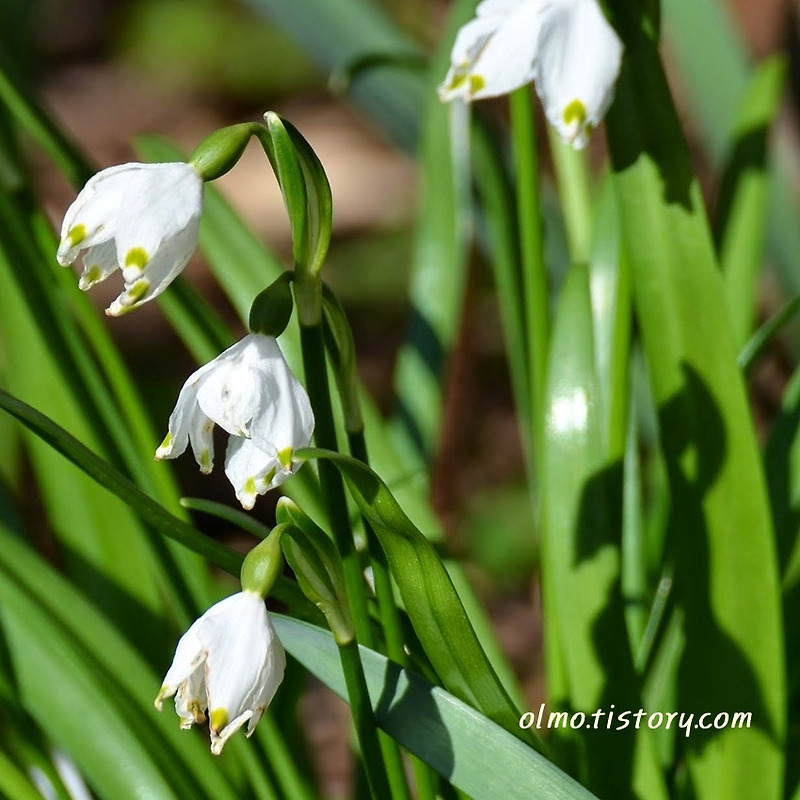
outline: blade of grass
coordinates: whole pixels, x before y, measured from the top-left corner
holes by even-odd
[[[721,181],[715,219],[715,236],[723,273],[735,344],[740,347],[751,333],[757,295],[757,280],[763,261],[768,198],[767,155],[769,131],[780,109],[786,73],[786,63],[782,57],[773,57],[754,71],[741,105],[734,129],[731,148]]]

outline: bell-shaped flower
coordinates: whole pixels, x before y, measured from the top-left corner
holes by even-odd
[[[190,627],[178,642],[174,658],[155,701],[155,707],[161,711],[163,700],[174,695],[176,712],[181,719],[181,729],[187,729],[209,719],[212,753],[219,754],[228,738],[247,722],[246,736],[250,736],[281,683],[285,668],[285,652],[272,624],[263,599],[257,592],[243,591],[226,598],[213,606]]]
[[[314,419],[308,395],[291,371],[273,337],[251,333],[191,375],[182,388],[169,422],[168,434],[156,452],[156,459],[177,457],[190,444],[201,471],[207,473],[212,470],[214,454],[213,429],[215,423],[229,433],[225,469],[243,508],[252,509],[257,496],[282,483],[296,471],[298,465],[292,461],[293,450],[309,446],[314,427]]]
[[[606,19],[596,0],[484,0],[477,8],[476,17],[459,30],[451,55],[451,67],[439,90],[440,98],[445,102],[459,97],[467,101],[506,94],[534,80],[548,119],[564,140],[579,148],[584,147],[592,131],[601,121],[613,98],[616,79],[621,65],[622,45],[617,35]]]
[[[67,211],[63,223],[57,259],[62,266],[71,265],[82,253],[83,269],[79,282],[80,289],[86,290],[121,268],[125,288],[105,312],[113,317],[122,314],[158,296],[184,268],[195,250],[203,198],[203,180],[194,167],[187,163],[142,164],[130,163],[104,169],[89,180]]]

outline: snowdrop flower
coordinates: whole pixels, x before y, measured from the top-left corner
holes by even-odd
[[[214,457],[213,428],[215,423],[230,434],[226,453],[225,471],[236,492],[237,498],[245,509],[252,509],[257,496],[287,480],[298,467],[292,460],[292,451],[309,445],[314,427],[314,419],[307,393],[291,372],[275,339],[266,335],[251,333],[190,376],[182,388],[169,422],[169,432],[154,456],[158,459],[173,458],[183,453],[189,443],[202,473],[211,472]]]
[[[251,735],[282,681],[286,662],[284,649],[274,629],[262,597],[256,592],[245,590],[226,598],[213,606],[191,626],[178,642],[174,658],[155,701],[155,707],[161,711],[163,700],[174,695],[176,712],[181,719],[181,729],[187,729],[205,721],[208,712],[212,753],[218,755],[229,737],[247,722],[246,736]]]
[[[70,266],[82,253],[83,269],[79,282],[80,289],[86,290],[121,268],[125,288],[105,312],[112,316],[120,315],[158,296],[184,268],[195,249],[203,196],[203,181],[195,167],[187,163],[142,164],[130,163],[104,169],[89,180],[67,211],[63,223],[57,259],[62,266]]]
[[[584,147],[592,131],[601,121],[613,98],[614,86],[621,64],[622,46],[615,32],[606,19],[596,0],[483,0],[477,8],[476,17],[459,30],[451,55],[451,67],[438,93],[443,102],[461,98],[466,101],[506,94],[534,80],[548,120],[564,139],[578,149]]]

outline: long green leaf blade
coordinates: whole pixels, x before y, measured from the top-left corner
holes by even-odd
[[[370,693],[379,725],[410,751],[424,760],[462,792],[476,798],[501,797],[510,800],[528,800],[533,797],[552,798],[556,800],[590,800],[593,795],[531,748],[442,689],[434,687],[375,652],[361,646],[360,650]],[[275,626],[288,651],[314,674],[342,697],[346,697],[344,679],[335,645],[330,634],[314,626],[275,614]]]
[[[676,596],[685,613],[686,644],[679,676],[678,707],[687,712],[751,710],[755,724],[750,730],[696,731],[683,743],[695,794],[704,798],[779,798],[783,779],[784,683],[778,583],[772,532],[756,441],[735,354],[721,282],[697,184],[655,46],[641,28],[641,11],[632,3],[619,0],[613,6],[627,50],[614,104],[607,119],[623,232],[631,263],[634,299],[659,414],[660,432],[669,474],[672,503],[671,533],[676,562]]]

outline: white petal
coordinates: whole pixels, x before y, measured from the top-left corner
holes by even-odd
[[[113,241],[106,241],[87,248],[82,258],[84,267],[79,280],[79,288],[84,291],[104,280],[118,269],[115,245]]]
[[[156,451],[155,456],[156,460],[175,458],[184,452],[189,442],[189,434],[192,427],[192,423],[199,410],[196,400],[198,382],[195,378],[196,372],[186,382],[180,392],[174,409],[169,419],[167,435]]]
[[[235,491],[236,496],[243,508],[249,510],[253,508],[257,496],[265,494],[269,489],[282,483],[289,475],[285,475],[275,454],[266,453],[258,448],[251,439],[231,435],[226,452],[225,472]]]
[[[56,258],[60,264],[65,266],[75,261],[81,249],[112,239],[116,232],[116,226],[125,186],[130,177],[142,165],[134,164],[124,164],[115,166],[102,170],[89,180],[66,212],[62,225],[61,238]]]
[[[159,248],[141,269],[138,265],[123,267],[124,289],[108,308],[106,313],[110,316],[119,316],[130,311],[144,303],[152,300],[163,292],[182,271],[196,249],[198,224],[199,220],[193,219],[186,228],[162,242]],[[119,251],[118,241],[115,249]]]
[[[591,132],[601,121],[613,98],[615,82],[619,72],[622,54],[622,46],[615,32],[604,16],[596,0],[562,0],[548,5],[543,11],[535,75],[536,86],[548,119],[564,140],[579,148],[585,145]]]
[[[483,0],[478,5],[476,9],[476,16],[503,16],[511,13],[521,5],[526,0]]]
[[[175,710],[181,721],[180,728],[185,729],[191,728],[193,724],[200,724],[205,721],[205,711],[207,707],[207,691],[205,683],[205,674],[204,665],[202,662],[180,686],[175,696]]]
[[[123,200],[123,213],[120,218],[116,235],[118,258],[123,267],[137,265],[143,269],[155,256],[160,247],[198,219],[201,213],[203,185],[202,180],[190,164],[180,163],[144,165],[132,175],[126,185]],[[126,281],[133,280],[126,274]]]
[[[195,459],[202,473],[207,475],[212,471],[214,458],[213,421],[206,417],[199,408],[190,418],[189,437]]]
[[[219,755],[228,739],[246,723],[251,719],[253,715],[252,711],[247,710],[226,725],[221,730],[217,731],[212,728],[210,729],[211,747],[212,754]]]
[[[197,671],[202,677],[202,667],[206,656],[202,643],[197,634],[198,620],[193,624],[179,640],[172,663],[163,679],[162,686],[155,701],[156,708],[161,710],[163,699],[171,696],[180,691],[181,687],[192,681],[192,688],[197,686]]]
[[[263,599],[256,594],[241,591],[214,606],[214,614],[207,613],[201,620],[199,635],[209,653],[206,666],[209,716],[217,709],[224,709],[231,722],[247,711],[263,710],[272,698],[282,679],[285,666],[285,654],[269,618]]]
[[[519,0],[515,3],[495,1],[489,4],[483,4],[479,10],[483,13],[465,25],[459,32],[451,55],[452,67],[439,91],[441,99],[446,101],[458,97],[471,100],[495,96],[508,93],[532,80],[541,12],[547,0]]]
[[[247,336],[227,350],[216,359],[217,366],[205,379],[198,393],[198,402],[204,413],[230,434],[237,436],[250,436],[249,427],[255,413],[259,410],[262,396],[266,388],[263,383],[258,361],[261,355],[253,342],[253,334]]]
[[[271,337],[254,335],[254,344],[262,355],[257,367],[261,370],[263,391],[261,397],[261,403],[253,419],[251,431],[252,439],[259,449],[277,455],[285,451],[307,447],[310,443],[314,427],[313,413],[307,393],[289,368],[276,341]]]

